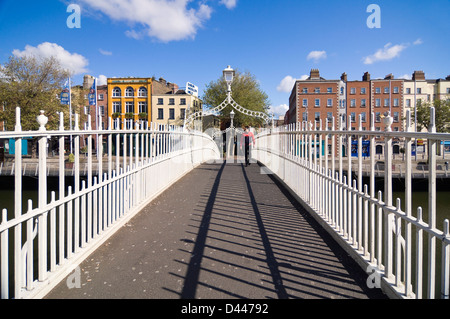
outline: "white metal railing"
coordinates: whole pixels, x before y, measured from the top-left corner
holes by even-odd
[[[256,137],[257,145],[253,153],[254,158],[266,166],[266,173],[277,175],[303,203],[316,219],[320,221],[359,263],[369,273],[378,276],[380,286],[390,297],[405,298],[449,298],[450,274],[450,249],[449,220],[444,219],[441,231],[436,222],[436,162],[438,158],[436,150],[441,141],[450,141],[450,134],[435,133],[434,124],[434,109],[431,108],[431,125],[428,133],[412,132],[409,110],[407,116],[407,132],[391,132],[390,127],[392,120],[389,116],[385,118],[386,131],[375,131],[374,120],[369,131],[363,131],[361,117],[358,130],[334,130],[336,120],[326,121],[325,130],[322,130],[322,122],[297,123],[259,133]],[[413,217],[412,194],[414,163],[412,152],[413,141],[418,138],[426,140],[428,147],[428,165],[426,177],[428,178],[428,221],[424,220],[421,206],[417,208],[417,215]],[[394,204],[392,181],[393,177],[393,156],[392,152],[394,139],[404,145],[405,151],[404,157],[405,201],[403,209],[399,198]],[[384,192],[375,190],[376,163],[375,143],[383,145],[384,153]],[[370,158],[362,159],[363,140],[370,141]],[[351,150],[352,140],[357,140],[358,156],[352,158]],[[364,174],[368,175],[368,186],[363,179]]]
[[[78,117],[75,115],[75,130],[64,130],[62,113],[60,113],[60,126],[58,131],[49,131],[45,130],[46,118],[42,113],[38,120],[40,127],[39,131],[22,131],[20,121],[20,108],[16,108],[16,131],[0,132],[0,139],[15,139],[14,177],[15,179],[14,212],[2,209],[0,227],[0,292],[2,298],[38,298],[44,296],[53,287],[72,271],[95,249],[160,193],[196,166],[206,161],[219,159],[221,155],[214,141],[207,135],[200,132],[189,132],[179,128],[156,124],[136,126],[135,130],[79,130]],[[37,206],[29,199],[27,207],[22,207],[22,158],[21,154],[22,140],[26,137],[33,137],[38,139],[39,156],[38,161],[38,201]],[[66,136],[71,136],[73,140],[74,163],[73,168],[73,185],[67,185],[64,152],[59,152],[58,168],[59,172],[59,190],[57,199],[54,191],[47,195],[47,142],[49,138],[58,138],[59,150],[64,150]],[[83,137],[87,142],[87,178],[80,179],[81,162],[80,155],[80,141]],[[94,136],[100,141],[106,141],[107,150],[103,151],[103,142],[98,143],[97,157],[92,153]],[[105,165],[102,157],[108,158]],[[110,118],[109,129],[113,126]]]

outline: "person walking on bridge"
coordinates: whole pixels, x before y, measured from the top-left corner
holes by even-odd
[[[244,143],[245,151],[245,166],[250,165],[251,149],[251,143],[253,143],[253,148],[255,145],[255,139],[254,134],[250,131],[248,126],[244,127],[244,132],[241,136],[240,144],[240,148],[242,151],[242,146]]]

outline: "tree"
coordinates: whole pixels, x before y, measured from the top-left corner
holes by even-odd
[[[248,73],[241,73],[237,71],[232,83],[232,96],[236,103],[249,110],[263,112],[267,114],[270,106],[270,102],[266,93],[262,91],[258,82],[254,75]],[[227,98],[227,85],[224,79],[222,77],[216,81],[212,81],[206,86],[206,90],[203,99],[204,107],[211,109],[221,104]],[[264,124],[262,119],[249,116],[235,111],[234,124],[235,127],[243,126],[247,125],[256,126]],[[219,117],[222,122],[226,124],[230,122],[230,115],[229,115],[233,108],[229,106],[222,110]]]
[[[15,111],[16,107],[21,107],[21,122],[22,130],[37,130],[39,126],[36,119],[42,109],[45,111],[45,115],[49,118],[47,129],[57,129],[59,121],[58,111],[66,113],[65,119],[68,119],[69,111],[67,106],[61,105],[58,96],[61,91],[64,82],[68,77],[68,71],[63,70],[58,60],[53,57],[49,58],[19,57],[11,56],[7,63],[2,66],[2,78],[0,81],[0,103],[5,108],[0,111],[0,121],[5,121],[7,130],[13,130],[15,125]]]
[[[418,131],[422,131],[425,127],[428,131],[430,123],[430,107],[434,106],[435,110],[435,122],[436,132],[445,133],[450,132],[450,99],[445,100],[434,100],[433,103],[427,102],[424,103],[420,101],[417,104],[417,123]],[[413,111],[412,117],[414,120],[415,114]]]

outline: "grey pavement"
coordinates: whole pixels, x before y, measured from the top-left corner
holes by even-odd
[[[260,174],[260,168],[257,163],[247,167],[236,164],[204,164],[185,176],[151,203],[81,264],[80,288],[69,288],[65,279],[47,295],[48,299],[248,299],[289,299],[294,298],[317,299],[371,299],[386,298],[379,289],[369,289],[366,284],[367,275],[287,192],[278,182],[269,175]]]

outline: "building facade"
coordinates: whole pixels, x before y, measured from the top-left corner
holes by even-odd
[[[323,129],[325,126],[325,122],[328,118],[329,122],[328,128],[332,125],[332,117],[339,118],[343,113],[345,102],[345,90],[343,80],[327,80],[320,76],[319,70],[314,69],[310,71],[310,76],[305,80],[298,80],[295,84],[290,97],[289,111],[286,113],[287,117],[287,122],[292,123],[307,121],[316,122],[317,127],[322,120]],[[335,121],[335,129],[339,126]]]
[[[152,116],[153,122],[163,125],[168,125],[183,126],[185,120],[189,115],[199,111],[202,109],[202,102],[198,97],[188,94],[183,90],[179,90],[175,92],[168,92],[164,94],[156,94],[152,96]]]
[[[116,128],[118,118],[122,129],[131,129],[138,121],[151,122],[152,118],[151,114],[152,78],[133,78],[107,78],[107,89],[108,117],[112,117],[114,122],[113,128]]]

